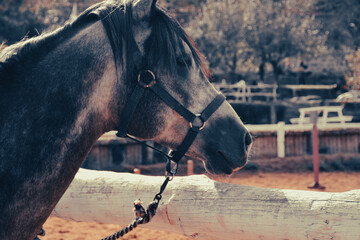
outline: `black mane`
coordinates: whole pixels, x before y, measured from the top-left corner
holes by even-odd
[[[181,51],[180,57],[184,57],[186,55],[185,48],[183,41],[190,49],[196,65],[200,67],[205,76],[209,78],[210,77],[210,70],[205,66],[204,62],[204,58],[198,49],[194,41],[188,36],[184,30],[180,25],[177,20],[167,13],[164,9],[157,7],[155,10],[151,20],[153,23],[152,33],[145,46],[147,50],[148,54],[148,61],[157,61],[163,67],[171,68],[168,70],[173,71],[172,67],[176,66],[177,58],[180,56],[177,56],[176,50],[178,47]]]
[[[177,57],[176,49],[180,49],[183,57],[186,55],[184,43],[189,47],[196,64],[199,66],[206,77],[210,78],[210,71],[204,64],[204,57],[199,51],[194,42],[186,33],[177,21],[163,9],[155,5],[150,18],[150,23],[152,27],[152,32],[149,38],[145,44],[146,65],[151,68],[155,65],[159,65],[163,69],[167,69],[171,72],[174,72],[178,56]],[[130,69],[134,69],[134,61],[133,50],[137,47],[135,43],[133,34],[132,7],[131,2],[130,4],[118,6],[116,11],[110,8],[104,9],[98,13],[101,19],[107,34],[113,50],[115,62],[119,62],[123,56],[123,50],[124,48],[122,39],[124,39],[127,58],[127,64],[123,70]],[[134,74],[128,71],[128,76]]]
[[[67,23],[61,28],[50,33],[46,33],[29,39],[25,39],[20,42],[3,49],[0,53],[0,83],[10,77],[11,73],[27,59],[31,58],[32,62],[41,58],[41,54],[45,54],[55,47],[64,40],[73,36],[84,27],[101,19],[114,53],[114,58],[116,63],[120,62],[123,56],[123,41],[126,44],[127,64],[123,70],[130,69],[134,69],[134,60],[131,54],[136,46],[132,30],[133,23],[132,18],[132,7],[131,3],[124,4],[118,1],[109,0],[96,4],[86,10],[72,22]],[[171,67],[176,66],[176,49],[180,47],[182,55],[185,55],[185,48],[182,41],[190,48],[196,64],[202,68],[204,74],[209,78],[210,72],[203,63],[203,58],[194,43],[174,18],[167,14],[165,10],[155,5],[153,13],[151,17],[152,33],[146,43],[145,48],[149,67],[156,64],[172,71]],[[126,74],[132,74],[131,72]]]

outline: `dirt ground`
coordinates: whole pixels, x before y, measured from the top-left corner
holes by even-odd
[[[46,236],[41,238],[43,240],[90,240],[103,238],[122,228],[122,226],[107,224],[102,224],[86,222],[81,222],[67,221],[54,217],[50,217],[44,226],[46,232]],[[306,187],[313,184],[313,175],[311,172],[301,173],[262,173],[240,172],[228,178],[218,179],[220,181],[238,184],[271,188],[295,189],[300,190],[310,190]],[[342,192],[354,189],[360,189],[360,172],[327,172],[320,174],[320,183],[327,188],[322,191],[333,192]],[[168,232],[145,229],[140,227],[127,235],[122,239],[129,240],[137,239],[146,240],[189,240],[190,238],[177,234]]]

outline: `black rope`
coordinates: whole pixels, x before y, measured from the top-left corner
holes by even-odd
[[[168,184],[168,182],[172,180],[174,176],[167,176],[165,180],[161,186],[160,189],[159,193],[156,194],[152,202],[150,202],[146,210],[145,209],[142,205],[142,203],[140,199],[135,201],[134,204],[134,212],[135,220],[130,223],[130,224],[119,231],[105,238],[101,239],[102,240],[114,240],[118,239],[134,229],[139,225],[141,224],[145,224],[151,221],[151,219],[155,216],[159,203],[162,198],[162,194]]]
[[[166,174],[171,176],[175,176],[177,174],[178,168],[178,162],[174,162],[173,159],[173,154],[172,156],[173,151],[171,151],[168,153],[165,152],[150,145],[143,141],[137,139],[128,134],[125,137],[130,139],[134,141],[152,149],[156,151],[165,157],[167,160],[166,168],[165,168],[167,173]],[[174,167],[173,165],[172,167],[172,163],[175,163]]]
[[[126,138],[128,138],[139,143],[156,151],[167,158],[168,159],[172,157],[168,155],[169,154],[152,146],[143,141],[139,140],[135,138],[130,135],[129,136],[127,133]]]
[[[118,239],[131,231],[141,224],[145,224],[151,221],[154,216],[155,216],[159,203],[162,198],[162,195],[169,182],[173,180],[175,174],[174,174],[170,176],[166,176],[166,177],[163,183],[160,188],[160,190],[155,196],[152,202],[150,202],[146,210],[145,209],[142,205],[142,203],[140,199],[135,201],[134,203],[134,207],[133,211],[134,211],[135,220],[130,223],[130,224],[119,231],[105,238],[101,239],[102,240],[114,240]],[[39,234],[33,239],[35,240],[39,240],[41,239],[37,236],[45,236],[45,232],[41,227],[41,230]],[[177,165],[173,168],[177,171]]]
[[[134,201],[134,206],[135,220],[132,222],[130,224],[114,234],[100,240],[113,240],[118,239],[126,234],[131,231],[139,225],[141,224],[145,224],[151,221],[152,218],[156,213],[157,208],[159,203],[162,198],[162,194],[167,186],[168,182],[172,180],[176,174],[178,170],[178,163],[172,161],[172,157],[171,152],[166,153],[154,147],[127,134],[126,137],[130,139],[148,147],[158,152],[167,158],[166,171],[166,178],[162,185],[161,185],[159,193],[156,194],[152,202],[148,206],[146,211],[144,208],[140,200]],[[33,240],[40,240],[38,236],[45,236],[45,232],[42,228],[41,231]],[[171,163],[175,163],[174,167]]]

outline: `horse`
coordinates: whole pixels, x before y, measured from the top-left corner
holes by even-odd
[[[92,146],[103,133],[116,129],[124,116],[124,109],[138,83],[139,73],[138,66],[144,66],[157,83],[185,108],[194,113],[202,112],[219,94],[209,81],[210,73],[201,54],[193,42],[176,20],[172,17],[153,0],[128,0],[124,1],[108,0],[94,5],[83,12],[73,21],[54,31],[21,41],[0,51],[0,228],[0,239],[22,239],[29,240],[35,237],[78,171]],[[204,162],[207,170],[210,174],[230,174],[246,164],[252,141],[250,134],[228,102],[224,101],[219,103],[207,120],[200,123],[201,130],[186,152],[187,156]],[[145,89],[136,106],[127,127],[127,133],[143,140],[152,140],[171,149],[177,149],[185,137],[189,128],[189,121],[171,107],[160,97],[151,90]]]

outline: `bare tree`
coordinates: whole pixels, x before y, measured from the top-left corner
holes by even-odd
[[[357,51],[352,54],[348,55],[346,58],[346,65],[348,68],[346,73],[345,76],[347,87],[347,88],[351,90],[352,89],[360,90],[360,49],[357,50]]]
[[[315,9],[317,13],[317,17],[322,23],[321,31],[328,33],[327,45],[341,51],[342,47],[345,46],[355,49],[360,48],[360,0],[334,0],[330,1],[324,0],[317,0],[315,5]]]
[[[201,13],[197,16],[189,23],[188,32],[196,41],[201,49],[205,54],[209,62],[211,68],[226,72],[234,73],[238,70],[238,65],[245,57],[247,49],[243,40],[243,29],[244,23],[243,16],[244,2],[235,0],[225,0],[221,1],[213,0],[208,0],[205,5],[203,3]]]
[[[296,1],[285,1],[279,0],[275,1],[263,0],[253,0],[248,2],[245,14],[246,24],[244,38],[249,47],[259,63],[259,69],[267,63],[271,64],[273,69],[273,73],[276,80],[281,72],[280,62],[284,59],[290,57],[298,57],[315,56],[324,48],[326,37],[319,33],[319,25],[314,16],[312,0]]]
[[[202,14],[193,20],[189,25],[191,34],[197,41],[201,49],[206,55],[209,60],[211,67],[217,67],[224,71],[235,72],[238,68],[240,64],[251,59],[255,65],[259,66],[259,72],[264,74],[264,68],[266,63],[270,63],[273,67],[273,71],[276,81],[281,72],[280,63],[284,58],[301,56],[303,57],[316,55],[323,48],[326,37],[319,33],[319,27],[312,10],[313,4],[313,0],[296,1],[297,0],[254,0],[250,1],[240,0],[227,0],[223,1],[209,0],[203,7]]]
[[[98,0],[64,0],[60,1],[54,0],[19,0],[15,1],[11,0],[0,0],[0,43],[5,40],[8,45],[20,40],[24,37],[36,35],[50,28],[54,28],[64,24],[64,22],[68,20],[74,3],[79,4],[79,10],[80,12]]]

